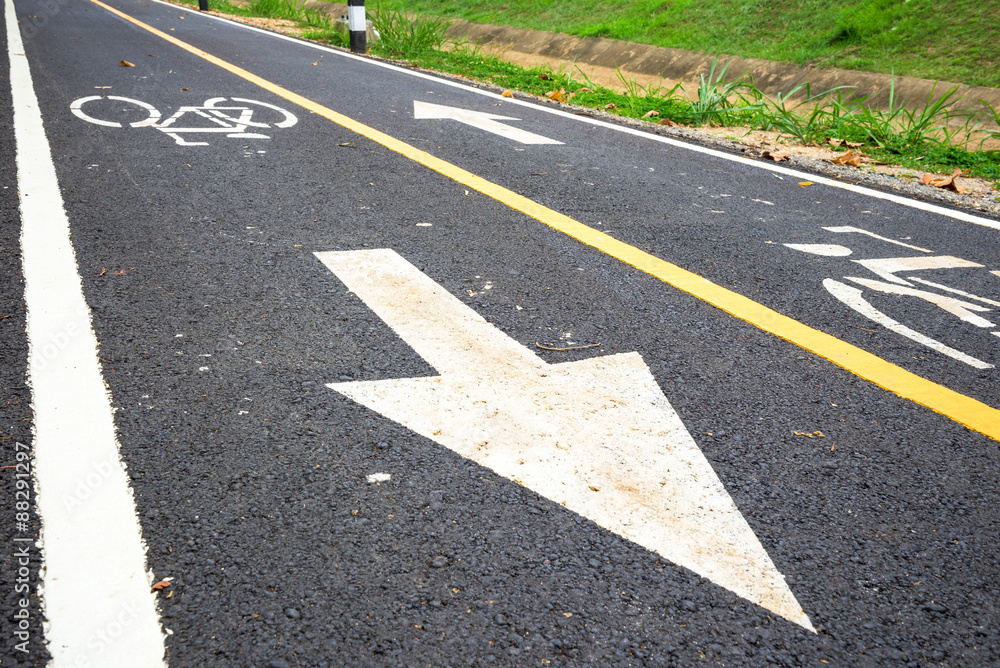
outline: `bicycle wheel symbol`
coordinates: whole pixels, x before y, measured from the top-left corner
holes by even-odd
[[[117,128],[125,128],[121,121],[95,117],[84,110],[84,106],[103,100],[124,103],[125,107],[119,109],[118,114],[145,113],[146,117],[140,120],[129,122],[128,127],[135,128],[150,127],[160,130],[175,140],[178,145],[193,146],[209,145],[207,141],[188,141],[186,137],[203,133],[222,134],[229,138],[270,139],[269,135],[253,132],[247,129],[289,128],[297,123],[297,117],[288,111],[272,104],[249,99],[217,97],[208,99],[201,106],[183,106],[163,121],[160,111],[148,103],[130,98],[118,96],[88,96],[74,101],[70,106],[71,112],[80,119],[101,126]],[[107,103],[103,107],[105,116],[110,115]]]

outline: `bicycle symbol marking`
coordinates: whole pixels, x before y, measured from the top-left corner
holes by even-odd
[[[853,310],[890,331],[978,369],[992,369],[995,365],[976,358],[930,337],[903,324],[877,309],[864,295],[864,289],[877,293],[919,298],[978,328],[989,329],[997,327],[995,323],[979,314],[994,311],[991,307],[1000,307],[1000,302],[930,280],[909,275],[905,279],[896,275],[905,272],[941,269],[983,268],[982,264],[947,255],[918,255],[914,256],[853,260],[857,264],[869,270],[883,280],[850,276],[843,277],[844,281],[850,281],[853,285],[830,278],[822,280],[823,287],[835,298]],[[782,245],[794,250],[827,257],[846,257],[854,252],[845,246],[833,244],[788,244]],[[863,229],[850,226],[822,228],[828,232],[841,233],[858,233],[924,253],[934,253],[930,250],[884,237]],[[936,289],[946,294],[918,288],[916,284]],[[990,334],[1000,337],[1000,328]],[[1000,271],[990,271],[994,275],[1000,276]]]
[[[84,97],[76,100],[70,105],[71,112],[80,119],[103,127],[124,128],[122,122],[95,117],[84,111],[84,105],[102,100],[107,100],[134,105],[147,114],[145,119],[128,123],[128,127],[137,128],[150,127],[161,131],[174,139],[179,146],[208,146],[208,141],[187,141],[186,136],[204,133],[223,134],[229,138],[270,139],[270,136],[249,129],[289,128],[295,125],[298,120],[296,116],[282,108],[268,103],[242,98],[217,97],[208,99],[201,106],[182,106],[170,116],[162,120],[162,113],[155,107],[145,102],[125,97],[108,95]],[[281,118],[273,123],[254,120],[254,112],[266,113],[269,109]]]

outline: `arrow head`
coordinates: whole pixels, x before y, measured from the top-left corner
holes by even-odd
[[[330,388],[436,442],[507,477],[763,607],[812,631],[810,621],[637,353],[631,353],[533,368],[518,364],[507,368],[480,366],[435,377],[329,384]]]

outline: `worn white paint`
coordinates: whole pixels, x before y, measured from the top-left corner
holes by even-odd
[[[945,355],[979,369],[991,369],[993,365],[963,353],[902,324],[879,311],[863,297],[860,289],[849,286],[832,279],[824,279],[823,284],[827,291],[843,303],[867,318],[894,332]]]
[[[854,262],[863,266],[889,282],[912,287],[912,283],[895,276],[897,272],[937,269],[960,268],[978,268],[984,265],[952,256],[916,256],[908,257],[856,260]]]
[[[842,245],[826,244],[799,244],[787,243],[783,246],[796,250],[817,255],[831,257],[845,257],[852,254],[852,250]]]
[[[637,352],[550,365],[488,322],[390,249],[315,254],[339,279],[441,375],[429,377],[328,384],[330,388],[467,457],[622,536],[811,631],[808,618]]]
[[[889,243],[927,253],[934,251],[900,241],[888,238],[860,228],[852,226],[839,226],[837,227],[823,227],[824,230],[836,233],[859,233]]]
[[[84,666],[135,668],[164,666],[164,640],[145,567],[146,557],[129,482],[119,455],[109,395],[98,363],[97,344],[82,291],[68,222],[18,26],[13,0],[4,0],[22,226],[21,237],[29,351],[28,368],[35,428],[33,455],[37,509],[42,523],[42,604],[46,619],[45,634],[53,668]]]
[[[498,122],[502,120],[520,120],[511,117],[445,106],[414,100],[414,119],[445,119],[454,120],[523,144],[533,145],[544,144],[563,144],[558,141]]]

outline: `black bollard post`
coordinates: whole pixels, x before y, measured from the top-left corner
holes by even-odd
[[[350,36],[350,50],[355,53],[366,53],[367,47],[366,41],[367,25],[364,4],[364,0],[348,0],[348,25]]]
[[[208,10],[209,9],[208,4],[208,0],[199,0],[199,11],[203,12]]]

